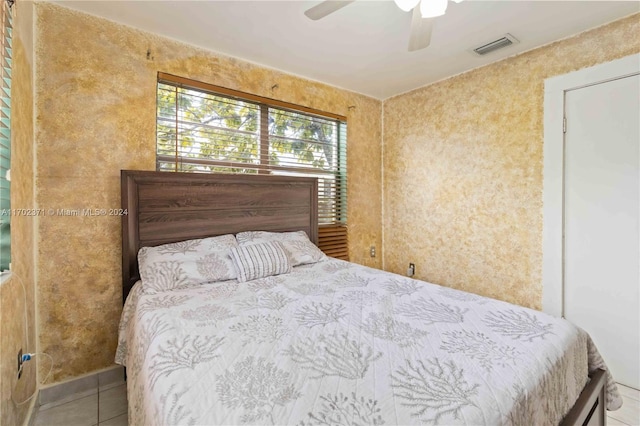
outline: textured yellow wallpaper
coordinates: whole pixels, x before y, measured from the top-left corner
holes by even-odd
[[[164,72],[348,116],[349,232],[352,261],[376,267],[381,267],[381,258],[368,258],[368,247],[373,244],[381,248],[381,102],[364,96],[229,58],[48,3],[38,3],[36,29],[37,205],[47,209],[110,208],[120,206],[119,174],[121,169],[155,170],[155,93],[158,70]],[[38,294],[40,349],[52,355],[55,361],[52,375],[48,382],[54,382],[109,366],[113,363],[121,305],[120,217],[74,217],[48,216],[40,219],[38,230]]]
[[[12,255],[12,277],[0,287],[0,423],[8,425],[18,425],[25,422],[31,402],[18,406],[12,400],[23,402],[36,390],[36,360],[25,364],[22,376],[18,382],[16,374],[17,364],[17,353],[21,348],[25,352],[36,352],[34,270],[33,266],[34,248],[34,221],[32,217],[14,216],[11,223]],[[31,2],[20,1],[14,5],[15,11],[13,25],[12,111],[12,133],[11,202],[13,208],[30,208],[34,206],[33,182],[33,95],[31,35],[32,31]],[[24,327],[25,301],[28,327]]]
[[[384,101],[383,168],[385,269],[403,274],[410,262],[415,262],[418,278],[535,308],[541,308],[543,111],[544,79],[640,52],[640,14],[630,17],[555,43]]]

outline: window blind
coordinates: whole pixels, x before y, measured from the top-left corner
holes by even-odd
[[[11,83],[12,49],[12,15],[11,4],[6,0],[2,2],[1,16],[0,43],[2,52],[0,62],[0,180],[0,270],[7,270],[11,261],[10,244],[10,222],[11,218],[10,183],[7,179],[7,172],[10,168],[11,158]]]
[[[157,170],[179,172],[244,173],[302,176],[318,178],[318,205],[320,233],[319,247],[328,254],[348,260],[347,221],[347,198],[346,147],[347,123],[344,117],[195,81],[160,73],[158,78],[157,101]]]

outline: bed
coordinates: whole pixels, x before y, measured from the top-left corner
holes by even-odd
[[[619,409],[622,401],[610,374],[588,335],[570,323],[530,309],[334,259],[289,245],[302,232],[317,245],[317,184],[315,179],[259,175],[210,175],[133,171],[122,171],[123,237],[123,293],[125,301],[120,327],[116,362],[126,366],[130,424],[294,424],[298,425],[493,424],[605,424],[605,409]],[[176,242],[180,250],[187,250],[182,242],[193,240],[230,245],[230,257],[239,270],[236,278],[216,274],[217,281],[166,288],[150,286],[146,254],[138,265],[138,252],[147,253]],[[271,275],[244,275],[237,257],[259,247],[288,255]],[[290,259],[303,260],[291,267]]]

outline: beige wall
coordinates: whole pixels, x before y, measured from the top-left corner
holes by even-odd
[[[34,252],[34,219],[30,217],[12,217],[11,227],[12,275],[0,288],[0,425],[18,425],[23,423],[27,416],[32,400],[18,407],[13,401],[22,402],[36,391],[36,360],[25,364],[21,379],[17,381],[17,353],[21,348],[25,352],[36,352],[34,270],[33,266]],[[12,135],[11,200],[12,208],[30,208],[34,206],[33,175],[33,82],[32,78],[33,50],[31,45],[32,21],[32,6],[30,2],[19,1],[14,7],[12,91],[12,116],[11,121]],[[28,324],[28,329],[24,322],[25,308]]]
[[[155,112],[157,72],[160,71],[348,116],[349,230],[352,261],[379,267],[381,259],[368,258],[368,246],[381,246],[381,102],[364,96],[222,56],[47,3],[37,5],[36,39],[37,205],[47,209],[108,208],[120,206],[119,174],[121,169],[153,170],[155,166]],[[50,383],[109,366],[113,363],[121,304],[120,218],[116,217],[68,217],[46,216],[39,221],[38,234],[39,349],[52,355],[55,361]]]
[[[640,13],[627,18],[564,40],[384,101],[383,168],[385,269],[403,274],[410,262],[416,263],[418,278],[535,308],[541,309],[543,117],[544,79],[640,52]]]

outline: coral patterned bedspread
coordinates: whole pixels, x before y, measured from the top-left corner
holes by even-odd
[[[292,273],[241,283],[228,281],[146,295],[136,286],[128,298],[122,316],[116,362],[127,366],[130,425],[216,424],[335,425],[484,424],[526,425],[558,424],[571,407],[587,381],[587,372],[606,367],[586,333],[568,322],[530,309],[333,259],[293,268]],[[607,401],[609,409],[616,409],[622,401],[608,372]]]

